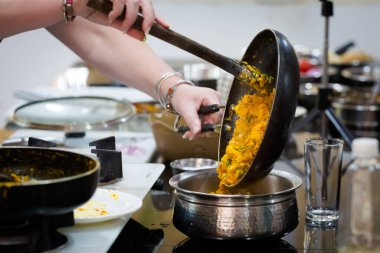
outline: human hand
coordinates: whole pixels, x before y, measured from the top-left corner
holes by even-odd
[[[153,24],[156,22],[162,26],[168,28],[169,26],[155,11],[151,0],[92,0],[98,3],[107,2],[112,4],[112,10],[104,10],[105,12],[109,11],[108,16],[104,15],[103,12],[99,12],[87,6],[88,0],[76,0],[76,6],[74,6],[75,14],[83,17],[93,22],[113,27],[139,40],[144,40],[145,37],[149,32]],[[139,14],[143,17],[143,20],[141,30],[133,28],[133,26]]]
[[[221,97],[219,92],[209,88],[199,87],[187,85],[182,85],[178,87],[171,100],[172,105],[176,112],[182,116],[185,122],[190,129],[190,130],[185,133],[183,137],[186,138],[193,139],[200,136],[201,128],[201,123],[206,123],[217,124],[221,121],[222,117],[222,112],[220,111],[216,113],[202,115],[202,118],[199,118],[198,112],[201,106],[205,106],[215,104],[220,104]]]

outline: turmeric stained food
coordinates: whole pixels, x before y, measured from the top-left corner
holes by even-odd
[[[252,67],[248,66],[255,73],[255,77],[249,84],[255,89],[256,93],[244,95],[233,109],[234,113],[238,117],[235,123],[235,128],[231,139],[228,144],[224,155],[219,162],[217,171],[220,182],[219,187],[215,193],[220,194],[230,194],[226,185],[233,185],[239,181],[246,173],[250,167],[260,146],[267,127],[267,123],[269,118],[274,97],[275,89],[270,87],[269,82],[272,80]]]

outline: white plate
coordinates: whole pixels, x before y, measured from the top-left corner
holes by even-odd
[[[142,200],[134,195],[119,191],[107,189],[98,188],[92,198],[88,202],[74,210],[74,215],[75,223],[78,224],[93,223],[100,222],[124,216],[133,213],[139,209],[142,205]]]

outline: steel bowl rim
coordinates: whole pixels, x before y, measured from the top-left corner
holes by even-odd
[[[212,168],[216,169],[218,166],[218,161],[213,159],[205,158],[184,158],[180,159],[177,159],[173,161],[170,162],[170,167],[174,169],[185,171],[199,170],[204,169],[208,169]],[[186,161],[184,160],[203,160],[211,163],[207,165],[203,165],[200,167],[193,167],[193,169],[186,169],[186,168],[191,166],[181,167],[180,166],[182,161]]]
[[[292,193],[302,185],[302,179],[295,175],[288,172],[275,169],[272,169],[268,175],[274,175],[282,177],[289,180],[293,185],[291,188],[281,191],[273,193],[261,194],[250,195],[236,194],[211,194],[207,193],[188,190],[179,187],[178,184],[181,178],[188,178],[195,175],[202,173],[204,174],[212,172],[216,174],[216,169],[203,169],[205,170],[191,171],[187,171],[174,176],[169,179],[169,185],[175,189],[178,193],[189,194],[195,196],[205,197],[209,198],[228,199],[242,199],[265,198],[265,197],[285,195],[291,193]]]

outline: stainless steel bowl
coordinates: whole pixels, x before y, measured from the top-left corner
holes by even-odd
[[[372,87],[367,87],[355,88],[353,86],[345,96],[334,100],[332,104],[332,107],[335,113],[347,127],[352,133],[356,137],[371,137],[380,138],[380,93],[379,95],[374,103],[370,102],[372,95]]]
[[[214,89],[218,88],[217,87],[217,81],[222,71],[221,69],[209,63],[205,63],[201,62],[203,63],[198,63],[188,64],[184,65],[183,68],[184,77],[188,79],[193,81],[197,86],[206,87]]]
[[[341,71],[341,75],[344,82],[348,84],[348,85],[360,87],[367,86],[372,86],[374,83],[374,77],[372,71],[373,67],[367,65],[365,66],[359,66],[346,68]]]
[[[317,98],[319,90],[319,88],[323,87],[323,83],[304,83],[300,85],[299,92],[299,105],[303,106],[309,110],[316,106],[317,104]],[[349,86],[337,83],[329,83],[328,85],[332,90],[332,96],[333,100],[338,97],[343,97],[349,92],[350,88]]]
[[[178,230],[191,237],[198,238],[221,239],[260,239],[282,237],[296,228],[298,224],[298,209],[296,195],[296,189],[301,186],[302,182],[301,178],[284,171],[276,170],[272,170],[269,175],[258,181],[244,188],[236,189],[233,195],[212,194],[217,188],[219,182],[215,168],[197,171],[185,172],[174,176],[169,180],[169,184],[175,189],[175,203],[173,217],[173,223]],[[238,193],[250,191],[250,195]]]
[[[170,164],[173,174],[176,174],[181,173],[187,171],[191,171],[205,169],[216,169],[218,166],[218,161],[212,159],[204,158],[183,158],[185,159],[180,159],[172,161]]]

